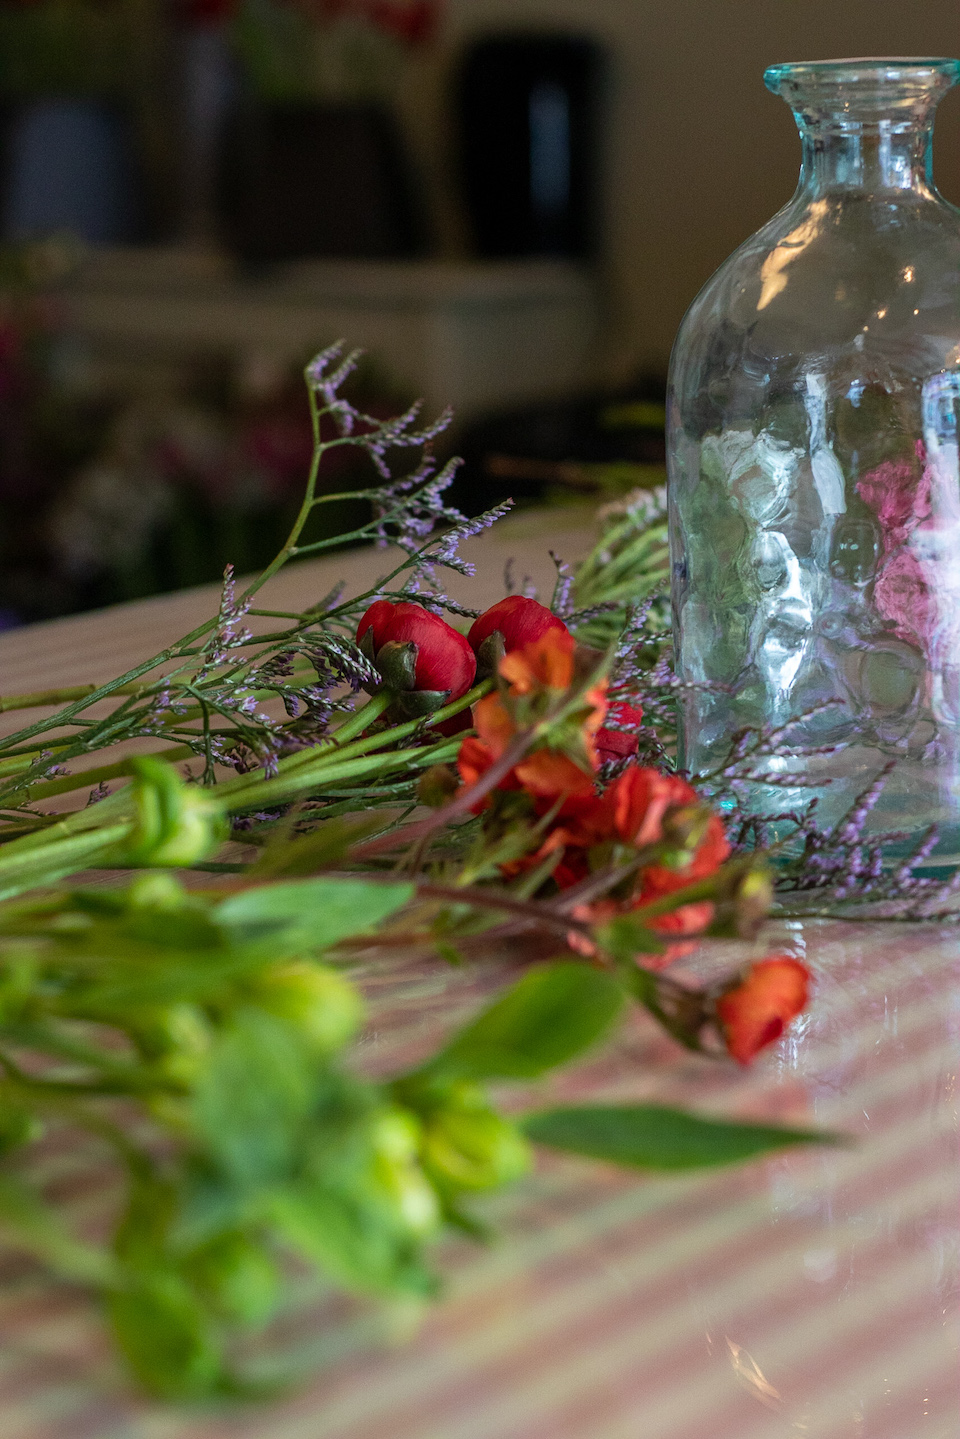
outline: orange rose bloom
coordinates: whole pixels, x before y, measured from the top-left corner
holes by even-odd
[[[592,740],[602,724],[606,708],[604,686],[595,686],[584,698],[592,707],[581,728],[590,771],[585,770],[567,755],[544,747],[527,754],[496,787],[506,790],[526,789],[545,810],[563,797],[591,797],[594,792],[593,770],[598,763]],[[510,696],[518,699],[545,689],[561,691],[570,687],[574,678],[574,638],[562,627],[552,628],[520,650],[509,653],[500,662],[500,676],[510,683]],[[478,735],[463,740],[457,762],[461,777],[466,785],[475,784],[497,759],[503,755],[518,730],[501,694],[495,693],[482,698],[473,709],[473,723]],[[478,808],[486,806],[485,798]]]
[[[746,1066],[761,1049],[779,1039],[792,1019],[801,1012],[807,1003],[811,975],[804,965],[789,956],[777,955],[754,964],[741,981],[717,1000],[716,1011],[727,1050],[738,1063]]]

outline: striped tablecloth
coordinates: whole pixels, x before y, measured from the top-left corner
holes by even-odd
[[[706,1175],[648,1179],[572,1159],[544,1159],[528,1180],[483,1209],[499,1236],[490,1247],[451,1241],[440,1256],[448,1281],[443,1301],[423,1316],[393,1315],[386,1320],[339,1296],[306,1296],[267,1339],[260,1361],[266,1373],[280,1356],[305,1375],[289,1398],[242,1409],[173,1410],[145,1403],[125,1387],[87,1299],[50,1283],[14,1255],[0,1259],[0,1437],[6,1439],[798,1439],[958,1439],[960,1225],[956,1082],[960,1045],[960,936],[946,928],[816,922],[769,928],[756,950],[786,949],[803,957],[818,978],[813,1006],[780,1049],[747,1073],[681,1053],[644,1017],[636,1014],[611,1049],[550,1086],[549,1096],[683,1101],[706,1111],[823,1125],[850,1135],[849,1146],[791,1153]],[[104,676],[187,624],[209,597],[196,594],[50,625],[0,638],[0,691],[53,684],[50,670],[82,646],[85,676],[96,659]],[[375,1017],[359,1061],[384,1073],[408,1061],[475,1005],[494,975],[417,968],[365,976]],[[69,1155],[50,1153],[48,1180],[80,1213],[106,1205],[102,1176]],[[701,970],[729,961],[729,952],[698,960]],[[325,576],[303,567],[311,591]]]

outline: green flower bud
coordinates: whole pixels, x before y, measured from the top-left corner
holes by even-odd
[[[136,1023],[134,1033],[142,1049],[157,1062],[158,1069],[163,1079],[188,1088],[192,1086],[204,1069],[214,1036],[214,1030],[204,1011],[195,1005],[184,1003],[157,1010]]]
[[[501,1186],[519,1178],[530,1166],[530,1148],[518,1129],[490,1106],[482,1090],[468,1083],[452,1087],[425,1120],[420,1152],[426,1172],[442,1188],[481,1190]]]
[[[250,997],[265,1010],[290,1024],[303,1038],[311,1052],[320,1055],[332,1053],[339,1049],[355,1034],[363,1020],[363,1002],[356,988],[336,971],[309,960],[297,960],[273,966],[258,975],[251,986]]]
[[[769,913],[774,894],[772,880],[768,872],[759,867],[752,867],[744,873],[731,873],[726,882],[719,882],[715,904],[715,915],[708,932],[711,936],[755,939]]]
[[[450,801],[459,788],[459,780],[454,771],[447,765],[434,765],[427,769],[420,778],[417,791],[420,802],[432,808],[440,808]]]
[[[25,1110],[16,1105],[5,1105],[0,1108],[0,1156],[4,1156],[14,1149],[39,1137],[42,1131],[42,1124]]]
[[[127,904],[130,909],[143,908],[156,911],[174,912],[182,908],[187,899],[186,891],[173,875],[158,873],[151,873],[136,878],[130,885],[127,891]]]
[[[418,1151],[421,1134],[420,1125],[414,1116],[408,1112],[395,1108],[380,1111],[374,1118],[371,1134],[373,1153],[373,1181],[405,1227],[417,1236],[425,1236],[437,1228],[441,1218],[439,1202],[435,1191],[418,1163]]]
[[[688,805],[668,809],[662,821],[662,832],[664,840],[678,847],[680,853],[664,858],[663,862],[681,868],[690,861],[690,856],[704,838],[711,816],[710,808],[700,805]]]
[[[212,1296],[217,1309],[225,1318],[249,1324],[259,1324],[266,1320],[275,1306],[280,1286],[280,1280],[275,1263],[261,1245],[238,1233],[221,1235],[195,1254],[187,1264],[190,1277]]]
[[[187,867],[211,854],[226,836],[226,825],[218,807],[209,796],[195,786],[185,784],[170,766],[151,756],[140,756],[130,762],[136,776],[130,789],[136,806],[136,823],[130,838],[117,855],[122,862],[154,867]]]

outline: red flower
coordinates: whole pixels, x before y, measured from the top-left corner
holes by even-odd
[[[652,866],[643,871],[641,892],[637,901],[638,905],[648,903],[713,874],[730,855],[730,847],[725,835],[722,823],[717,815],[711,814],[707,820],[705,830],[688,863],[678,868],[661,865]]]
[[[379,672],[386,688],[396,691],[401,708],[412,713],[429,713],[443,704],[459,698],[469,690],[475,679],[476,665],[473,653],[466,639],[438,616],[413,603],[379,600],[370,606],[360,621],[357,631],[357,643]]]
[[[495,604],[477,618],[468,633],[467,639],[478,658],[479,669],[483,674],[496,672],[499,661],[503,656],[541,639],[549,630],[558,630],[569,633],[564,623],[548,609],[533,599],[511,594]]]
[[[717,1000],[716,1011],[727,1050],[737,1062],[746,1066],[761,1049],[779,1039],[788,1024],[806,1006],[810,981],[809,971],[798,961],[782,954],[754,964],[739,983],[727,991]]]
[[[457,765],[464,783],[472,786],[503,754],[518,731],[512,706],[516,701],[534,702],[569,689],[574,679],[574,640],[564,626],[546,628],[539,638],[501,658],[498,673],[509,684],[508,694],[492,693],[474,705],[473,720],[477,735],[463,740]],[[599,684],[584,694],[584,709],[574,730],[553,749],[544,747],[528,752],[497,785],[498,790],[526,789],[543,813],[559,799],[577,798],[593,802],[596,759],[593,740],[606,712],[605,684]],[[476,812],[491,803],[485,795]]]
[[[528,754],[499,782],[498,789],[505,790],[525,789],[549,809],[560,796],[592,796],[594,787],[593,774],[587,773],[565,754],[541,748]],[[490,694],[475,704],[473,716],[477,737],[469,736],[462,742],[457,761],[461,777],[466,785],[473,785],[505,751],[516,732],[512,719],[498,694]],[[479,806],[483,809],[489,802],[486,796]]]
[[[622,759],[636,754],[638,749],[638,735],[634,732],[639,726],[643,716],[643,710],[624,701],[612,701],[608,707],[607,717],[613,720],[619,725],[630,726],[627,730],[603,728],[598,732],[595,742],[600,762]]]
[[[610,785],[604,797],[611,810],[612,828],[621,840],[640,848],[662,839],[661,821],[668,809],[700,804],[699,797],[688,783],[676,776],[664,775],[649,767],[635,767],[628,770]]]

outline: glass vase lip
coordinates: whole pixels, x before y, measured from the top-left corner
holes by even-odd
[[[768,67],[764,73],[764,83],[772,93],[783,96],[785,89],[801,93],[813,90],[822,94],[835,94],[845,87],[861,87],[871,85],[897,92],[911,91],[919,95],[935,90],[941,92],[960,80],[960,59],[948,57],[854,57],[850,58],[779,63]]]

